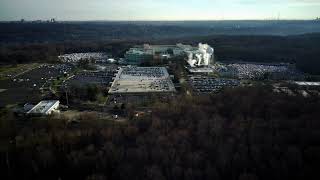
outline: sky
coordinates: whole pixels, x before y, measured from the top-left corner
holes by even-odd
[[[56,18],[58,20],[135,20],[220,20],[265,19],[276,19],[280,16],[280,19],[314,19],[320,16],[320,0],[0,0],[0,21],[8,21],[24,19],[27,20],[32,20]]]

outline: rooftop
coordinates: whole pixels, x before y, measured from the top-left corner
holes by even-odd
[[[188,71],[191,73],[210,73],[214,72],[214,69],[211,67],[187,67]]]
[[[123,93],[133,93],[154,92],[175,92],[175,88],[165,67],[121,67],[109,91],[110,94]]]
[[[320,82],[311,82],[299,81],[297,81],[295,82],[294,83],[301,86],[320,86]]]
[[[27,114],[50,114],[50,111],[54,110],[58,106],[60,102],[57,100],[51,100],[47,101],[42,101],[40,102],[29,111],[28,110]]]

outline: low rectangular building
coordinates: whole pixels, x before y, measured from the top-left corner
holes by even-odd
[[[47,101],[42,101],[40,102],[36,105],[30,110],[26,113],[28,114],[41,115],[49,115],[53,113],[54,112],[58,111],[59,106],[60,102],[59,100],[49,100]]]
[[[298,86],[299,89],[308,90],[315,90],[319,91],[320,89],[320,82],[316,82],[300,81],[293,81],[292,83],[297,86]]]
[[[130,66],[126,67],[121,67],[115,78],[109,91],[109,94],[134,93],[132,94],[139,93],[164,93],[175,92],[175,88],[165,67],[133,67]]]
[[[135,47],[137,48],[132,48],[128,51],[127,51],[125,55],[126,63],[130,65],[137,65],[146,62],[151,61],[153,59],[153,55],[152,54],[147,52],[142,48],[141,48]]]
[[[296,81],[294,82],[296,85],[303,86],[307,86],[305,87],[310,86],[319,86],[320,88],[320,82],[314,82],[300,81]]]

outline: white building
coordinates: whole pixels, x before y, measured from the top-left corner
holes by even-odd
[[[211,64],[213,62],[214,58],[214,49],[207,44],[205,44],[199,43],[198,49],[186,49],[185,51],[187,55],[188,59],[187,61],[190,66],[192,67],[207,66]]]
[[[58,108],[59,108],[60,101],[56,100],[50,100],[48,101],[42,101],[40,102],[36,105],[30,110],[26,113],[28,114],[43,115],[49,115],[53,113],[54,112],[58,112]]]
[[[320,82],[313,82],[299,81],[297,81],[293,82],[297,85],[302,86],[307,86],[305,87],[310,86],[320,86]]]

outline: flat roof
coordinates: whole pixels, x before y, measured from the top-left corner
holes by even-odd
[[[171,92],[175,92],[175,88],[165,67],[122,67],[117,74],[116,78],[115,78],[109,91],[110,94],[125,93],[152,93]]]
[[[210,67],[187,67],[188,71],[192,73],[210,73],[214,72],[214,69]]]
[[[29,111],[28,110],[27,114],[45,114],[49,111],[53,109],[56,105],[60,103],[58,100],[49,100],[47,101],[41,101]]]
[[[313,82],[299,81],[295,81],[294,83],[301,86],[320,86],[320,82]]]

